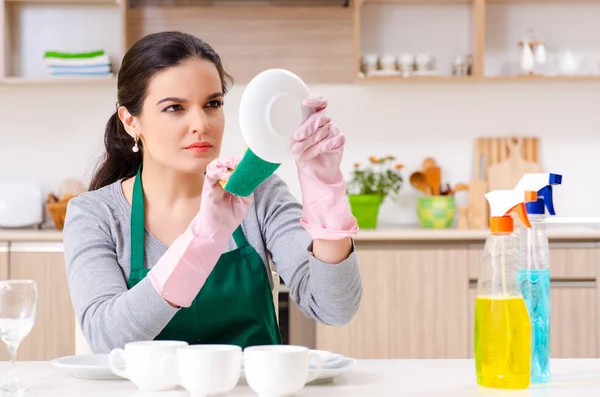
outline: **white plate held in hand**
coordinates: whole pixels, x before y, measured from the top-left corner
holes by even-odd
[[[290,149],[293,142],[293,134],[309,116],[312,110],[302,106],[302,101],[310,95],[310,91],[304,82],[293,73],[283,69],[269,69],[257,75],[251,80],[242,94],[239,112],[239,118],[241,133],[248,147],[260,158],[271,163],[280,164],[290,157]]]
[[[108,354],[91,354],[89,355],[76,355],[57,358],[52,360],[52,364],[77,378],[105,380],[122,380],[125,379],[113,373],[110,368],[108,362]]]

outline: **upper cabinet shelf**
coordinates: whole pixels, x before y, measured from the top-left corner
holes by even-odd
[[[354,3],[355,11],[355,73],[357,81],[545,81],[600,81],[600,9],[600,0],[566,0],[358,0]]]
[[[2,2],[2,10],[4,15],[3,46],[4,61],[0,67],[2,81],[8,84],[43,83],[56,82],[61,84],[87,82],[95,83],[114,82],[114,77],[123,55],[123,20],[124,4],[106,0],[19,0]],[[73,58],[73,54],[84,54],[88,54],[87,58]]]
[[[471,2],[457,1],[441,1],[369,0],[355,3],[355,17],[356,45],[355,72],[359,81],[376,81],[381,79],[403,81],[411,80],[428,81],[468,80],[481,70],[481,59],[476,57],[479,44],[477,9]]]
[[[131,45],[145,35],[166,30],[179,30],[194,34],[211,44],[221,56],[226,68],[238,84],[245,84],[258,73],[268,68],[287,68],[309,83],[383,83],[410,82],[445,83],[537,81],[600,81],[600,0],[271,0],[0,0],[0,50],[0,80],[6,84],[75,83],[114,84],[123,55]],[[48,51],[71,53],[103,50],[109,59],[111,74],[56,74],[57,69],[68,71],[69,62],[51,68],[43,55]]]

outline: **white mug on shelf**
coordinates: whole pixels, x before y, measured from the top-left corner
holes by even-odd
[[[244,349],[244,368],[246,381],[251,389],[260,396],[283,396],[292,395],[298,392],[308,383],[316,379],[322,368],[322,360],[317,352],[312,352],[307,348],[302,346],[282,345],[275,345],[271,346],[254,346]]]
[[[123,349],[119,348],[112,350],[109,355],[109,366],[112,372],[117,375],[128,379],[141,390],[146,391],[161,391],[174,389],[178,384],[163,374],[163,363],[166,358],[178,348],[189,344],[183,341],[157,341],[142,341],[127,343]],[[124,367],[120,367],[123,362]]]
[[[175,352],[168,355],[162,364],[162,372],[172,383],[180,385],[193,396],[203,396],[224,395],[234,389],[241,375],[242,359],[242,349],[235,345],[192,345],[177,348]]]

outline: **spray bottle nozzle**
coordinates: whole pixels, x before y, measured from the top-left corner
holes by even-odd
[[[494,190],[485,195],[490,205],[491,213],[490,228],[492,232],[511,233],[514,228],[514,224],[513,219],[510,215],[513,211],[517,213],[522,223],[527,227],[531,227],[525,206],[525,202],[532,202],[537,200],[537,191],[499,190]]]
[[[544,206],[547,208],[550,215],[555,215],[555,211],[553,203],[552,188],[553,185],[560,185],[562,182],[562,175],[550,173],[533,173],[529,174],[525,174],[518,183],[515,188],[515,190],[533,190],[538,192],[538,198],[536,201],[526,204],[527,211],[531,214],[544,214],[545,210]]]

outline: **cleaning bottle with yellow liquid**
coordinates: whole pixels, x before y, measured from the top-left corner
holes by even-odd
[[[518,234],[520,250],[523,257],[518,270],[518,282],[528,310],[532,326],[531,379],[532,383],[548,382],[551,376],[550,365],[550,270],[548,238],[546,228],[546,207],[550,215],[555,215],[552,193],[552,186],[562,184],[562,175],[550,173],[530,173],[523,176],[514,189],[518,191],[537,191],[537,201],[525,204],[531,227],[521,226]]]
[[[502,190],[494,190],[485,195],[491,209],[490,233],[486,241],[479,270],[475,308],[474,335],[474,346],[477,383],[484,387],[507,389],[524,389],[530,386],[531,358],[531,324],[526,305],[517,281],[517,274],[520,255],[518,249],[518,237],[514,232],[514,221],[511,214],[515,211],[525,226],[530,226],[524,203],[535,201],[538,193],[532,191]]]

